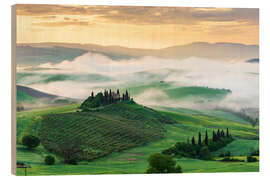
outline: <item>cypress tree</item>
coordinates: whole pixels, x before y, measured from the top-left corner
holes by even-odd
[[[221,131],[221,137],[224,137],[225,135],[224,131],[222,129]]]
[[[213,131],[212,138],[214,143],[215,142],[217,141],[216,136],[216,134],[214,130]]]
[[[207,129],[205,133],[205,137],[204,144],[207,145],[208,145],[208,134]]]
[[[123,102],[125,99],[125,94],[123,93],[122,98]]]
[[[126,98],[124,99],[129,100],[129,97],[127,89],[126,92]]]
[[[120,95],[119,89],[117,89],[117,95]]]
[[[102,105],[104,102],[104,97],[102,92],[98,93],[100,94],[101,102]]]
[[[220,132],[220,130],[218,128],[217,135],[217,140],[219,140],[221,135]]]
[[[112,103],[112,92],[110,88],[109,93],[109,102]]]
[[[94,97],[94,92],[92,90],[91,95],[92,100]]]
[[[227,127],[226,134],[227,139],[230,135],[229,134],[229,129]]]
[[[105,88],[104,94],[106,102],[108,102],[108,93],[106,89]]]
[[[193,135],[192,140],[192,145],[195,145],[195,139]]]
[[[198,138],[198,145],[199,145],[203,144],[201,142],[201,133],[199,131]]]

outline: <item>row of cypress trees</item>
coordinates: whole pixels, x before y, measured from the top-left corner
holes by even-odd
[[[130,96],[127,90],[126,91],[126,92],[122,94],[122,95],[121,97],[119,89],[115,90],[117,91],[115,92],[110,89],[109,90],[105,89],[104,92],[105,93],[100,92],[97,94],[100,94],[103,98],[105,102],[109,104],[117,101],[124,100],[130,100]],[[95,97],[93,90],[91,93],[91,99],[92,101]]]
[[[213,129],[212,136],[212,141],[215,142],[219,141],[222,138],[226,138],[227,136],[227,138],[231,137],[230,132],[229,134],[229,130],[227,127],[226,131],[226,135],[225,132],[224,133],[223,128],[222,130],[218,129],[216,133]],[[200,145],[205,144],[203,145],[208,145],[209,143],[208,132],[206,129],[205,134],[205,136],[203,141],[202,143],[202,139],[201,132],[198,133],[198,140],[197,144]],[[191,142],[192,145],[196,145],[195,138],[193,135]],[[189,145],[189,138],[188,138],[187,141]]]

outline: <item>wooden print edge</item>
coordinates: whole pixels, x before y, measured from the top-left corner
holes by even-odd
[[[11,173],[14,175],[16,175],[16,22],[17,24],[16,17],[16,5],[12,5],[11,8],[11,92],[12,90],[11,95]]]

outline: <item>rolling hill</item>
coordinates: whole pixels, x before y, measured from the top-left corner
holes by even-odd
[[[217,99],[221,99],[223,98],[227,95],[231,93],[231,91],[226,89],[218,89],[205,87],[193,86],[188,86],[190,87],[185,87],[169,89],[165,90],[165,91],[170,98],[182,99],[185,98],[196,98],[197,102],[199,100],[206,99],[210,100]]]
[[[59,155],[65,159],[69,159],[92,160],[106,155],[142,145],[162,139],[166,133],[165,124],[170,124],[176,122],[156,111],[142,106],[130,101],[122,101],[88,112],[76,112],[45,115],[39,125],[40,127],[38,134],[42,144],[46,149]],[[69,155],[65,154],[70,150]]]
[[[44,99],[53,100],[59,97],[59,96],[54,95],[45,93],[31,88],[25,86],[17,85],[17,91],[24,94],[33,97],[31,98],[40,99]]]
[[[26,45],[21,45],[23,46],[17,46],[16,49],[16,58],[17,64],[22,65],[28,66],[31,65],[37,65],[50,62],[53,63],[58,63],[64,60],[72,60],[76,57],[88,52],[85,50],[73,48],[59,47],[52,47],[54,48],[44,46],[42,47],[34,47]]]
[[[30,109],[44,107],[55,105],[60,105],[73,103],[79,100],[68,98],[67,98],[59,96],[46,93],[39,91],[35,89],[24,86],[18,85],[16,87],[17,105],[23,106],[23,109]]]
[[[16,80],[17,84],[31,85],[34,84],[45,84],[53,82],[73,81],[80,82],[89,82],[93,83],[96,82],[100,82],[113,81],[114,79],[104,75],[96,74],[66,74],[46,73],[42,73],[22,72],[17,72],[16,76],[17,74]]]

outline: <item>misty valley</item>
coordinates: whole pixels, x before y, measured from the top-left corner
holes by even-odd
[[[255,172],[259,170],[259,61],[257,52],[258,47],[254,45],[248,45],[228,43],[218,43],[214,44],[200,42],[156,50],[148,50],[109,46],[52,43],[28,44],[18,44],[16,81],[17,111],[17,164],[32,166],[28,170],[28,175],[77,174],[122,174],[161,173],[157,169],[148,166],[156,159],[168,159],[176,165],[170,171],[162,171],[163,173],[222,172]],[[17,168],[17,175],[24,175],[24,170]],[[239,51],[248,53],[236,53]],[[217,51],[223,53],[213,53]]]

